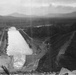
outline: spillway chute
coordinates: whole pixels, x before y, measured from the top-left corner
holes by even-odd
[[[26,55],[32,55],[33,53],[32,49],[29,47],[26,41],[20,33],[15,27],[10,27],[12,28],[9,28],[7,33],[8,35],[8,40],[7,53],[8,56],[13,56],[13,65],[15,68],[19,68],[22,67],[26,60]]]
[[[8,54],[13,54],[15,52],[21,52],[22,54],[31,55],[33,53],[31,47],[30,49],[26,41],[25,40],[16,28],[13,27],[9,29],[8,34],[8,47],[7,48]]]

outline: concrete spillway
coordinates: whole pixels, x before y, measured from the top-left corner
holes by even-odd
[[[31,55],[33,52],[31,48],[30,49],[27,43],[23,37],[20,33],[15,27],[11,27],[10,29],[9,27],[8,34],[8,40],[7,53],[9,56],[13,56],[13,58],[14,64],[13,62],[14,66],[18,67],[22,67],[26,60],[26,55]]]
[[[17,31],[15,27],[11,27],[8,32],[8,45],[7,50],[9,55],[13,55],[15,52],[19,52],[23,54],[29,55],[32,54],[32,51],[29,47],[27,43],[20,33],[19,33],[18,29]]]

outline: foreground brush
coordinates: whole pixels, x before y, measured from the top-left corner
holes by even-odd
[[[10,75],[8,69],[4,66],[2,66],[2,68],[7,75]]]

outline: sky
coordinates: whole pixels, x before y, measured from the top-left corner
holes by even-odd
[[[68,13],[76,11],[76,0],[0,0],[0,15],[8,15],[14,13],[18,13],[28,15],[45,15],[53,13]]]

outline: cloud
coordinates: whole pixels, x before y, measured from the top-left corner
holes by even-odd
[[[50,3],[54,6],[67,6],[72,7],[76,7],[76,0],[50,0],[49,3]]]
[[[65,3],[69,4],[72,3],[76,3],[76,0],[51,0],[51,2],[52,2],[56,3],[54,2],[59,3],[64,3],[65,5]]]
[[[76,11],[76,0],[0,0],[0,15],[7,15],[15,12],[20,13],[26,14],[29,15],[35,15],[33,14],[38,15],[43,15],[51,13],[61,13],[66,12],[64,13],[69,12]]]
[[[69,3],[71,4],[63,3],[52,3],[52,5],[56,7],[58,6],[62,6],[66,7],[64,6],[69,7],[76,7],[76,3],[71,3],[73,4]]]

